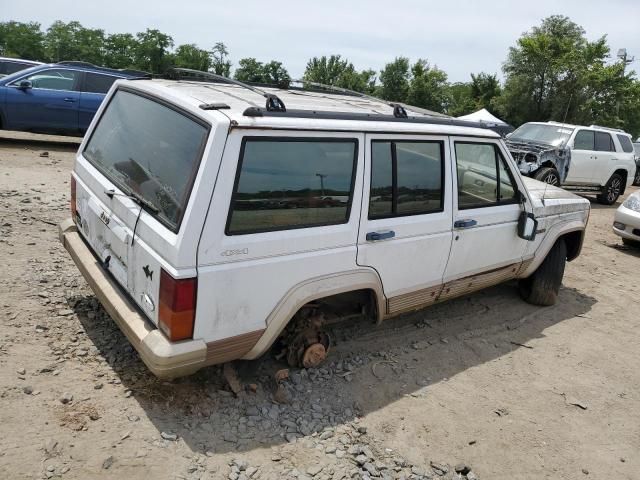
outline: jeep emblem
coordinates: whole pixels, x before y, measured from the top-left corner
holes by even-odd
[[[110,221],[110,219],[104,211],[103,210],[100,214],[100,218],[103,223],[108,226]]]

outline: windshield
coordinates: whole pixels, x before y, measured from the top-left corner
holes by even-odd
[[[127,194],[139,196],[152,207],[147,209],[176,233],[186,206],[208,134],[208,127],[190,117],[162,104],[142,96],[120,89],[112,98],[91,136],[83,153],[84,157],[97,167],[102,173]]]
[[[512,133],[509,137],[510,141],[536,142],[556,146],[566,143],[574,129],[570,127],[559,125],[527,123],[521,126]]]

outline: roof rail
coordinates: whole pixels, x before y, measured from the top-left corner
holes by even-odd
[[[186,73],[196,77],[200,76],[207,79],[211,79],[219,82],[223,82],[233,84],[245,88],[266,98],[266,110],[270,112],[286,112],[286,107],[283,101],[276,95],[265,91],[259,88],[254,87],[246,83],[220,75],[208,72],[185,68],[173,68],[168,72]]]
[[[249,107],[243,113],[244,116],[253,117],[267,117],[321,119],[342,120],[368,121],[389,122],[400,122],[469,127],[491,130],[489,125],[477,122],[456,119],[452,117],[420,116],[400,116],[384,114],[346,112],[308,110],[292,109],[285,111],[266,111],[262,109],[254,107]]]
[[[607,127],[593,124],[589,126],[591,127],[589,128],[597,128],[605,130],[623,133],[627,133],[622,129],[609,127]]]
[[[147,79],[152,78],[152,74],[143,71],[131,69],[117,69],[100,66],[95,65],[91,63],[82,61],[62,61],[55,63],[58,65],[74,66],[79,67],[91,68],[100,71],[111,73],[117,73],[134,76],[140,79]]]

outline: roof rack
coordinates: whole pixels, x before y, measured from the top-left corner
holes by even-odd
[[[589,128],[597,128],[605,130],[623,133],[627,133],[622,129],[609,127],[607,127],[593,124],[589,126],[591,127]]]
[[[348,112],[324,111],[292,109],[280,112],[276,111],[269,111],[256,107],[249,107],[243,112],[243,116],[254,117],[299,118],[366,121],[415,123],[456,126],[479,128],[487,130],[491,130],[489,125],[478,122],[468,121],[444,116],[440,117],[432,116],[408,116],[404,117],[391,114],[380,114]]]
[[[168,73],[170,72],[185,73],[197,77],[202,77],[206,79],[211,79],[219,82],[230,83],[245,88],[266,98],[266,111],[271,112],[286,112],[286,107],[283,101],[276,95],[265,91],[261,89],[240,81],[236,80],[220,75],[208,72],[185,68],[171,68]]]
[[[134,76],[139,79],[148,79],[152,78],[152,74],[143,71],[131,69],[117,69],[99,66],[96,65],[89,62],[81,61],[61,61],[56,63],[57,65],[61,65],[81,67],[89,68],[110,73],[117,73]]]

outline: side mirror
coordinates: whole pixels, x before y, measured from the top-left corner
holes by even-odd
[[[28,80],[22,80],[19,85],[19,89],[24,90],[22,91],[27,90],[32,88],[32,82]]]
[[[538,222],[533,214],[525,211],[522,211],[519,217],[518,224],[518,236],[523,239],[530,241],[534,241],[536,237],[536,233],[538,226]]]

